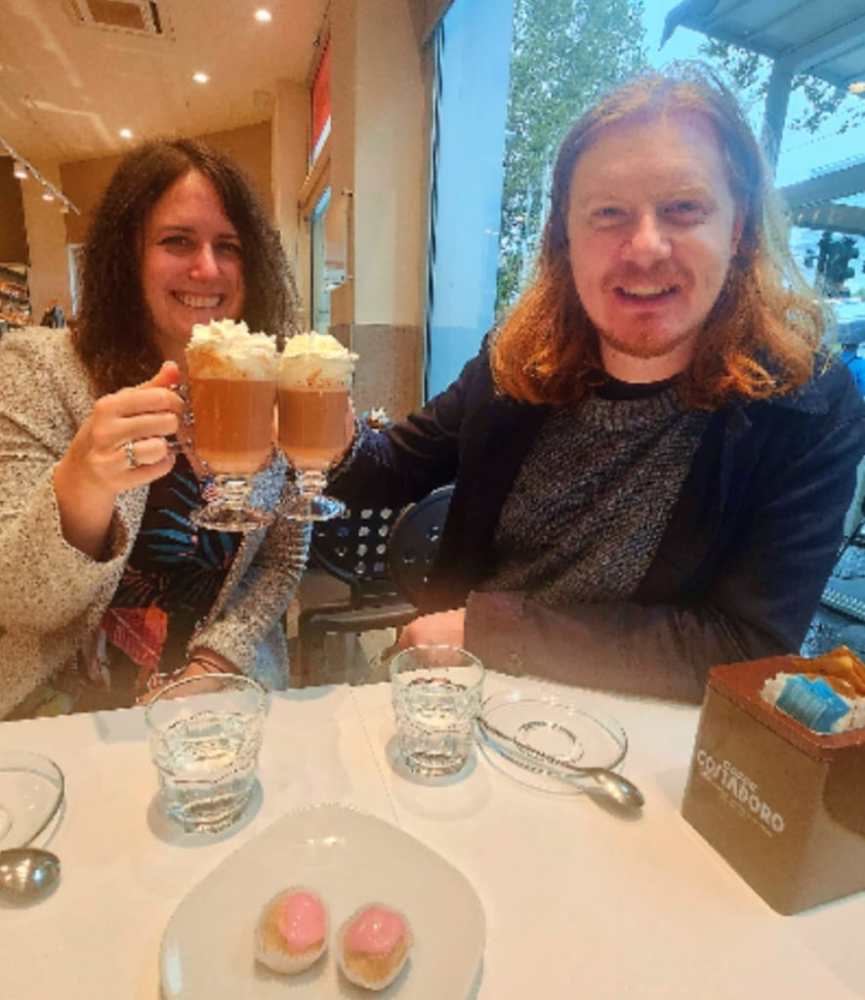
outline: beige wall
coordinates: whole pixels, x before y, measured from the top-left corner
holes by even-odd
[[[355,192],[354,150],[355,144],[356,92],[356,50],[357,20],[354,0],[334,0],[331,10],[332,35],[331,44],[333,52],[331,72],[332,128],[330,141],[331,155],[330,182],[333,192]],[[353,239],[349,236],[346,264],[347,281],[331,294],[331,316],[333,325],[350,324],[354,318],[354,294],[355,248]],[[353,218],[354,206],[349,203],[346,208]],[[342,197],[353,198],[353,194]]]
[[[423,359],[422,335],[425,307],[431,57],[420,45],[419,16],[426,12],[416,0],[334,0],[332,7],[333,87],[331,187],[335,197],[331,210],[342,212],[348,234],[348,280],[331,295],[332,332],[359,354],[354,393],[359,412],[383,404],[392,417],[401,417],[420,403]]]
[[[421,40],[425,41],[435,29],[438,23],[444,16],[447,12],[448,8],[452,5],[453,0],[415,0],[422,8],[423,18]]]
[[[297,318],[300,328],[309,328],[309,246],[308,233],[301,220],[298,198],[306,173],[309,138],[309,117],[310,97],[306,86],[281,79],[277,84],[276,99],[271,127],[271,183],[274,217],[290,265],[296,278],[301,299],[301,315]]]
[[[28,277],[33,318],[37,321],[48,306],[56,299],[68,316],[71,310],[71,300],[68,276],[65,217],[61,212],[57,201],[47,203],[42,199],[43,187],[31,179],[22,187],[22,195],[30,258],[30,271]],[[59,188],[61,184],[59,163],[54,162],[37,161],[33,164],[45,178]]]
[[[21,183],[13,174],[13,162],[11,157],[0,157],[0,262],[21,263],[26,264],[28,260],[28,251],[21,190]]]
[[[91,219],[100,198],[122,158],[118,155],[96,159],[65,163],[61,165],[62,190],[81,211],[81,216],[70,213],[67,217],[67,239],[70,244],[84,242]],[[270,212],[272,208],[270,181],[271,173],[271,145],[270,122],[262,123],[197,137],[208,144],[232,157],[245,172]]]
[[[334,191],[352,191],[349,260],[349,273],[354,280],[334,294],[334,323],[418,325],[422,322],[424,307],[428,156],[428,67],[418,44],[410,2],[394,3],[390,0],[336,0],[333,7],[334,32],[332,170],[331,186]]]
[[[423,65],[408,4],[395,4],[390,0],[363,0],[358,25],[355,140],[355,323],[420,324],[423,310],[425,224],[427,195],[427,121],[423,112],[426,97]]]

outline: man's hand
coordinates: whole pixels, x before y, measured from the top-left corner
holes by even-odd
[[[419,616],[402,630],[398,640],[398,647],[402,649],[422,645],[446,645],[463,646],[464,640],[465,608]]]

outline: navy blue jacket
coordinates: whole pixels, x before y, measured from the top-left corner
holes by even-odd
[[[631,600],[575,606],[559,613],[543,608],[525,594],[469,594],[492,572],[494,532],[502,505],[550,407],[517,403],[495,393],[486,352],[482,350],[454,383],[419,412],[382,433],[367,432],[352,461],[334,481],[332,492],[350,503],[399,507],[452,480],[454,493],[423,611],[468,605],[467,640],[493,667],[544,673],[561,680],[689,700],[700,700],[710,665],[798,649],[839,550],[844,516],[853,494],[856,466],[865,451],[865,407],[845,367],[829,364],[796,393],[768,401],[730,404],[711,416],[654,559]]]

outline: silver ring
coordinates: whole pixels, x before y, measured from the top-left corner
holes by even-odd
[[[141,463],[137,459],[134,449],[134,441],[127,441],[124,445],[124,450],[128,468],[132,470],[139,468]]]

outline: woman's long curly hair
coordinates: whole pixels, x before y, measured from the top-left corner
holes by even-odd
[[[128,154],[115,172],[95,213],[85,244],[80,312],[73,326],[73,344],[100,395],[152,378],[163,360],[154,336],[154,324],[142,293],[141,250],[144,225],[155,204],[172,184],[194,169],[211,182],[240,238],[245,292],[243,318],[252,330],[275,334],[281,343],[284,334],[294,332],[297,293],[278,234],[269,222],[265,210],[241,170],[229,158],[198,141],[187,139],[160,139],[144,143]]]
[[[684,112],[699,113],[712,124],[724,153],[728,181],[744,226],[724,286],[701,331],[694,357],[679,386],[685,403],[696,408],[716,409],[732,398],[761,399],[790,392],[810,379],[826,320],[823,308],[800,274],[790,254],[783,217],[760,149],[731,91],[706,67],[687,63],[665,73],[649,73],[619,87],[575,123],[561,145],[554,170],[550,212],[543,234],[535,276],[493,338],[491,360],[497,387],[512,397],[525,402],[563,404],[577,402],[603,375],[597,333],[577,295],[570,267],[567,225],[571,180],[577,160],[608,127],[621,122],[645,122]]]

